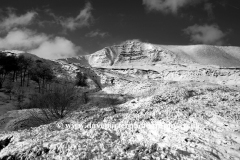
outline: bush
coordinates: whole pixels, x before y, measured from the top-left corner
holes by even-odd
[[[81,72],[78,72],[76,76],[76,85],[79,86],[83,87],[88,86],[87,83],[87,75]]]
[[[77,89],[72,85],[60,85],[60,84],[54,86],[51,91],[46,92],[48,93],[41,94],[37,94],[31,97],[31,101],[30,102],[26,107],[27,108],[37,108],[41,110],[37,112],[31,112],[32,116],[39,121],[43,123],[48,123],[58,119],[64,118],[66,115],[77,107],[77,104],[81,104],[80,100],[81,100],[77,93]]]

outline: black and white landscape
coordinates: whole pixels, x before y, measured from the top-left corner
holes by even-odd
[[[235,20],[240,18],[240,5],[235,1],[222,0],[218,1],[202,0],[195,1],[187,0],[140,0],[124,1],[110,0],[77,2],[77,1],[26,1],[28,5],[20,4],[17,0],[4,1],[0,9],[0,135],[0,160],[37,159],[105,160],[109,159],[152,160],[240,160],[240,48],[239,25]]]

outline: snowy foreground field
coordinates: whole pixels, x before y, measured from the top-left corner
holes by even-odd
[[[153,81],[149,82],[143,81],[139,83],[120,81],[116,85],[107,87],[101,91],[93,94],[92,97],[96,99],[84,106],[85,109],[75,111],[63,120],[31,129],[11,132],[1,133],[0,159],[5,159],[9,158],[16,159],[24,158],[31,159],[135,159],[197,159],[201,160],[208,159],[216,160],[223,159],[240,159],[240,114],[240,93],[236,88],[218,85],[189,82],[169,82]],[[102,95],[106,94],[111,95],[118,95],[119,104],[107,101]],[[115,105],[116,113],[111,108]],[[131,95],[131,98],[120,95]],[[7,143],[9,137],[11,143]]]

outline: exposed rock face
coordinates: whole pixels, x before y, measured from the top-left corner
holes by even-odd
[[[96,67],[111,66],[131,65],[133,66],[143,64],[148,65],[156,63],[175,63],[179,61],[182,61],[174,53],[166,49],[149,44],[147,44],[135,41],[128,41],[123,44],[105,48],[104,49],[94,53],[93,54],[89,56],[89,62],[92,66]]]
[[[80,63],[84,66],[88,66],[90,65],[94,67],[113,66],[125,65],[130,66],[138,66],[142,64],[146,66],[154,64],[188,64],[210,65],[214,65],[222,67],[240,67],[240,57],[239,53],[240,51],[240,47],[224,47],[220,46],[200,45],[182,46],[160,45],[156,45],[148,43],[144,43],[137,41],[127,41],[120,45],[116,45],[102,49],[90,55],[73,58],[63,59],[66,61],[72,63]]]

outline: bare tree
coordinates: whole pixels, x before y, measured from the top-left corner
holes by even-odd
[[[37,112],[35,111],[31,111],[32,117],[43,123],[47,123],[55,120],[63,118],[73,110],[80,105],[84,103],[80,101],[82,100],[81,99],[78,95],[77,90],[74,86],[74,85],[69,84],[67,85],[55,84],[52,90],[47,92],[43,94],[38,94],[34,96],[33,97],[27,108],[37,108],[41,110]]]
[[[16,56],[12,55],[8,55],[5,53],[0,53],[0,88],[2,88],[3,84],[6,79],[7,75],[12,71],[13,71],[13,67],[16,62]]]
[[[23,87],[18,87],[15,91],[15,92],[17,99],[17,103],[16,107],[19,109],[23,109],[23,104],[25,96],[25,91]]]
[[[7,94],[9,95],[9,99],[11,100],[13,92],[14,84],[14,83],[11,78],[10,75],[8,79],[7,78],[7,82],[5,86],[5,87],[7,90]]]
[[[39,90],[39,94],[42,90],[42,94],[43,93],[47,85],[48,84],[53,80],[55,76],[54,77],[53,69],[52,71],[51,66],[41,61],[36,61],[36,64],[33,66],[32,67],[30,71],[31,79],[32,80],[36,82],[37,82]]]
[[[17,59],[18,70],[20,75],[21,82],[21,86],[24,86],[25,84],[25,80],[30,69],[33,64],[33,60],[30,58],[25,57],[22,55],[20,55]]]

